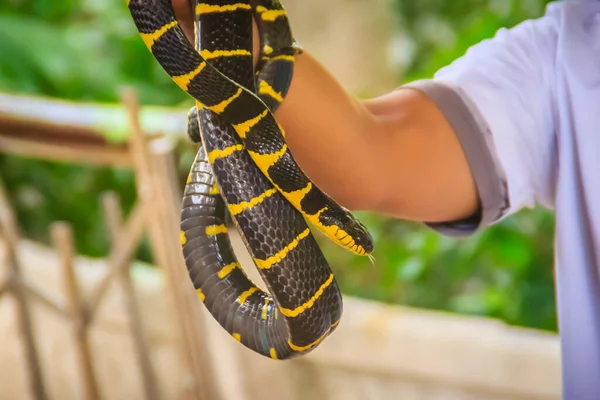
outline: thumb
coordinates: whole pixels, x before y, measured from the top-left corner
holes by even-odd
[[[173,9],[178,20],[187,38],[193,43],[194,41],[194,22],[193,20],[194,14],[190,0],[171,0]]]

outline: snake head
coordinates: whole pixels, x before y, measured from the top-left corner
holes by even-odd
[[[322,224],[329,227],[334,226],[337,228],[330,236],[331,239],[343,247],[361,256],[369,255],[373,251],[374,246],[372,237],[365,226],[353,215],[348,211],[343,213],[327,212],[320,215],[319,219]]]
[[[349,219],[353,221],[348,227],[346,232],[352,237],[356,245],[364,250],[364,254],[360,255],[367,255],[373,252],[374,246],[373,239],[365,226],[355,217],[351,214],[349,214]]]

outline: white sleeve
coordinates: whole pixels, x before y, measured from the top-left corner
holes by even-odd
[[[553,166],[556,162],[553,114],[553,90],[554,62],[557,39],[557,21],[548,15],[539,19],[527,21],[511,29],[500,29],[492,39],[485,40],[470,48],[465,55],[438,71],[432,80],[418,81],[402,86],[423,91],[435,102],[453,128],[463,148],[477,187],[482,209],[478,214],[467,220],[428,225],[444,233],[455,236],[468,235],[480,227],[489,225],[525,207],[532,207],[538,203],[553,208]]]

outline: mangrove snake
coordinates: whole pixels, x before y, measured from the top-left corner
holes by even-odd
[[[336,328],[342,313],[342,298],[334,276],[308,226],[307,221],[335,242],[358,255],[369,256],[373,248],[372,239],[364,226],[347,210],[336,203],[309,180],[296,163],[284,140],[284,132],[272,115],[286,95],[292,76],[295,55],[301,51],[293,38],[285,11],[277,0],[194,0],[196,39],[195,47],[186,38],[174,15],[170,0],[129,0],[128,8],[146,46],[176,84],[196,100],[196,107],[189,113],[188,134],[192,140],[201,143],[186,184],[181,215],[181,241],[188,271],[199,297],[219,324],[236,339],[255,352],[276,359],[286,359],[310,352]],[[270,293],[258,289],[245,274],[235,256],[228,237],[227,214],[234,222]],[[261,42],[261,56],[255,75],[252,59],[252,17],[257,21]]]

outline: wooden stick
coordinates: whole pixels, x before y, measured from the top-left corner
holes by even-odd
[[[41,370],[41,366],[38,352],[35,340],[34,327],[31,316],[31,312],[25,290],[21,284],[22,274],[19,261],[17,255],[17,250],[19,242],[19,235],[15,219],[9,204],[3,184],[0,181],[0,231],[4,237],[7,243],[7,256],[10,267],[11,288],[17,302],[18,324],[20,333],[23,338],[29,374],[29,382],[36,399],[46,399],[47,396]]]
[[[66,305],[55,299],[53,299],[46,294],[41,292],[36,288],[32,286],[29,282],[23,281],[21,284],[26,292],[33,298],[41,304],[47,307],[47,308],[64,317],[70,317],[70,315]]]
[[[102,204],[104,215],[106,228],[108,232],[110,244],[114,244],[116,238],[119,234],[122,228],[123,222],[123,217],[119,198],[117,193],[110,191],[112,192],[107,192],[102,195]]]
[[[65,223],[59,222],[51,225],[51,235],[53,243],[60,257],[66,295],[68,301],[70,314],[72,318],[72,327],[79,367],[84,385],[85,394],[85,398],[91,400],[96,400],[100,398],[99,390],[93,366],[93,356],[90,349],[88,331],[76,275],[73,259],[73,240],[71,228]]]
[[[51,129],[56,128],[67,128],[79,135],[86,136],[94,135],[105,137],[105,132],[127,132],[127,127],[125,122],[126,112],[120,104],[105,104],[66,100],[54,98],[16,94],[0,93],[0,130],[7,125],[13,126],[17,123],[22,126],[37,127],[41,125]],[[157,106],[144,106],[140,113],[141,122],[146,133],[153,136],[160,132],[178,140],[187,137],[185,130],[187,109]]]
[[[156,375],[149,354],[149,350],[146,338],[144,334],[142,321],[129,268],[120,268],[120,281],[123,288],[125,308],[129,316],[130,325],[133,342],[135,348],[137,360],[142,374],[142,378],[146,399],[155,400],[159,398],[159,393],[157,387]],[[112,246],[116,245],[115,241],[122,229],[123,219],[121,210],[118,198],[114,192],[103,195],[103,207],[107,228],[111,237]]]
[[[127,222],[123,228],[115,238],[113,242],[114,243],[108,260],[110,268],[108,272],[103,279],[93,290],[88,301],[87,314],[90,322],[94,319],[96,312],[113,280],[113,278],[117,277],[122,269],[129,264],[131,257],[144,232],[144,228],[146,224],[144,212],[145,205],[138,201],[135,205]]]
[[[5,294],[10,293],[10,292],[12,289],[12,280],[8,278],[6,278],[0,285],[0,297],[1,297]]]
[[[166,188],[157,195],[157,205],[164,209],[164,219],[162,232],[166,235],[163,244],[168,252],[169,262],[164,267],[174,278],[177,292],[180,298],[179,306],[184,316],[195,316],[191,318],[185,318],[186,329],[190,348],[193,349],[192,356],[196,373],[200,378],[200,385],[206,399],[219,399],[220,395],[214,383],[213,371],[210,365],[210,352],[203,338],[203,334],[206,323],[198,309],[200,304],[189,277],[182,253],[178,232],[180,218],[177,212],[181,206],[181,199],[176,200],[178,190],[171,184],[172,180],[173,166],[172,149],[165,146],[152,146],[151,161],[155,183],[153,187]],[[173,190],[165,190],[169,187]]]
[[[163,190],[157,190],[154,196],[154,213],[157,217],[155,224],[151,228],[151,239],[153,243],[153,248],[160,256],[158,262],[166,279],[166,289],[172,299],[174,314],[178,320],[186,349],[186,354],[193,379],[189,381],[190,389],[195,393],[195,398],[205,400],[215,398],[208,396],[210,381],[207,376],[203,375],[202,361],[197,342],[201,336],[199,331],[193,329],[197,327],[189,316],[194,315],[190,310],[186,294],[190,294],[190,287],[185,287],[184,283],[190,283],[185,281],[188,277],[184,275],[186,267],[181,265],[173,250],[181,247],[179,241],[174,243],[173,239],[178,237],[178,231],[173,223],[170,213],[172,204],[170,196],[165,189],[164,182],[155,171],[155,162],[163,162],[155,155],[150,163],[152,174],[153,187],[161,188]]]
[[[127,149],[115,145],[99,144],[58,143],[46,142],[41,142],[37,140],[25,140],[6,136],[0,133],[0,147],[4,152],[42,159],[55,161],[99,165],[110,165],[119,168],[131,168],[131,163]]]
[[[165,185],[161,193],[165,194],[167,200],[171,201],[168,211],[177,219],[176,223],[179,223],[179,215],[175,215],[181,208],[183,193],[182,189],[179,184],[179,179],[176,164],[173,141],[165,137],[157,139],[150,140],[148,154],[153,160],[152,164],[154,172],[151,176],[156,176],[156,172],[162,175],[162,180]],[[157,164],[153,161],[160,162]],[[179,245],[176,247],[179,249]]]
[[[187,321],[191,315],[185,313],[185,302],[182,298],[177,281],[177,277],[169,267],[173,261],[169,254],[169,239],[178,235],[177,231],[173,232],[171,227],[165,227],[165,213],[170,208],[163,205],[161,194],[165,187],[158,186],[152,174],[153,169],[152,162],[149,156],[146,138],[140,126],[138,100],[132,89],[126,89],[121,93],[122,101],[128,113],[131,133],[130,146],[134,163],[139,200],[148,204],[148,210],[151,210],[151,218],[148,218],[150,239],[157,264],[161,266],[164,273],[167,293],[171,299],[173,314],[181,338],[180,343],[180,352],[185,362],[186,372],[190,378],[186,383],[182,394],[183,398],[202,400],[206,398],[201,392],[202,388],[199,383],[202,377],[195,362],[194,348],[191,344],[190,333],[187,327]]]

